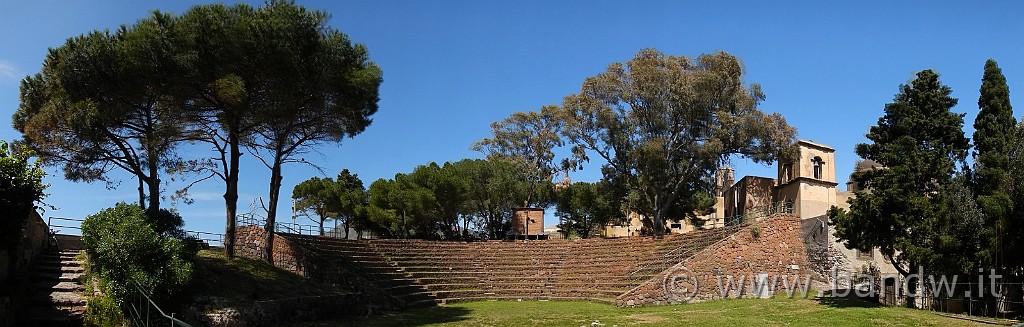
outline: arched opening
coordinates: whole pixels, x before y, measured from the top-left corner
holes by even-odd
[[[822,179],[824,162],[821,158],[816,156],[812,159],[813,169],[813,178],[818,179]]]

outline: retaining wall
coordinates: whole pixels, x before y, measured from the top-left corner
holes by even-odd
[[[750,283],[759,274],[768,274],[769,282],[778,275],[779,281],[766,289],[769,294],[783,292],[781,279],[784,275],[792,286],[794,277],[799,277],[802,284],[811,273],[808,264],[807,252],[802,237],[800,218],[790,215],[777,215],[765,218],[746,227],[655,276],[639,286],[617,297],[616,304],[622,306],[669,304],[724,298],[718,286],[720,277],[724,284],[728,284],[728,276],[733,276],[735,284],[743,277],[744,286],[738,294],[731,289],[726,293],[726,298],[743,297],[753,297],[759,295]],[[667,279],[672,286],[666,286]],[[726,285],[722,288],[731,288]]]

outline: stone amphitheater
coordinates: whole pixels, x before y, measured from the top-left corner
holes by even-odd
[[[716,277],[724,274],[740,276],[761,274],[802,276],[810,274],[807,251],[803,243],[800,217],[787,214],[779,214],[751,221],[747,224],[658,237],[636,237],[607,239],[457,242],[385,239],[351,240],[285,233],[275,233],[274,265],[300,275],[334,284],[361,293],[367,302],[393,308],[426,306],[461,301],[494,300],[576,300],[608,303],[622,306],[671,303],[679,300],[666,293],[664,282],[666,275],[683,267],[692,272],[702,286],[694,298],[698,300],[721,297],[715,286]],[[266,232],[255,225],[239,226],[236,254],[257,258]]]

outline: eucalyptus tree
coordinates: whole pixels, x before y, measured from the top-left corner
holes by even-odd
[[[746,157],[758,163],[769,163],[790,154],[797,133],[780,114],[765,114],[757,107],[765,97],[758,84],[744,84],[742,65],[736,57],[724,52],[702,55],[694,59],[683,56],[670,56],[653,49],[644,49],[628,62],[610,64],[606,71],[585,80],[579,93],[565,97],[561,109],[562,134],[579,149],[572,152],[579,158],[589,161],[589,156],[596,155],[604,162],[602,170],[605,179],[628,188],[627,198],[636,199],[630,207],[650,218],[654,234],[663,234],[666,216],[674,211],[692,215],[694,211],[702,211],[713,188],[708,178],[734,155]]]
[[[128,172],[138,180],[139,205],[150,210],[160,210],[162,170],[174,165],[180,160],[174,150],[181,142],[191,138],[184,128],[185,119],[173,104],[173,95],[181,84],[182,68],[174,55],[178,44],[173,32],[175,18],[158,12],[134,25],[124,25],[114,32],[94,31],[68,39],[62,46],[50,49],[40,73],[25,78],[21,84],[20,105],[13,118],[14,127],[24,135],[24,142],[34,149],[44,164],[62,167],[66,179],[79,182],[106,181],[108,188],[119,185],[108,173],[118,169]]]
[[[560,161],[556,160],[555,150],[565,144],[560,135],[563,123],[558,114],[560,109],[556,106],[544,106],[539,111],[517,112],[505,119],[491,124],[493,136],[474,143],[472,149],[485,153],[490,160],[504,160],[512,163],[524,180],[530,184],[522,205],[526,207],[539,206],[541,194],[551,192],[543,188],[544,184],[549,184],[558,172],[566,172],[579,168],[579,161],[574,157],[565,158]]]

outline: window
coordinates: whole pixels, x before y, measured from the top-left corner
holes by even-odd
[[[822,179],[823,171],[823,164],[824,164],[823,160],[819,157],[815,157],[812,159],[813,167],[813,177],[816,179]]]

